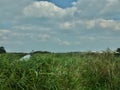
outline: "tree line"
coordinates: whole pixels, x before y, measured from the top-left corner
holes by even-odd
[[[2,53],[6,53],[6,51],[4,47],[2,45],[0,48],[0,55]],[[47,51],[34,51],[36,52],[32,52],[35,53],[51,53]],[[117,48],[115,52],[115,53],[120,55],[120,48]]]

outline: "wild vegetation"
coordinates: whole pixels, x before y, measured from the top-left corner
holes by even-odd
[[[2,45],[0,48],[0,53],[6,53],[6,51],[4,47]]]
[[[22,61],[18,60],[24,55],[22,54],[15,54],[9,53],[0,54],[0,90],[120,90],[120,58],[119,56],[115,56],[112,52],[94,53],[87,52],[89,53],[41,53],[43,54],[37,53],[33,54],[31,58],[27,61]]]

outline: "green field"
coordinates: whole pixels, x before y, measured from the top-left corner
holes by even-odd
[[[32,55],[32,57],[27,61],[19,61],[19,60],[22,56],[22,54],[0,54],[0,90],[120,90],[120,57],[108,52],[103,52],[105,53],[61,53],[37,54]]]

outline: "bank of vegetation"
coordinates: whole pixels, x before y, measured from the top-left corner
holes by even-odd
[[[113,52],[105,51],[107,52],[99,53],[97,52],[93,53],[89,52],[79,53],[80,52],[72,53],[41,53],[36,53],[31,56],[29,60],[25,61],[20,61],[20,58],[25,55],[21,53],[17,54],[18,53],[6,53],[0,54],[0,90],[120,90],[120,59],[119,55],[116,56]]]

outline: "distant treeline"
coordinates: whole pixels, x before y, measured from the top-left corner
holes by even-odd
[[[95,51],[97,52],[90,51],[82,52],[65,52],[68,53],[72,53],[70,54],[75,53],[80,53],[93,54],[101,53],[108,52],[113,53],[117,56],[120,56],[120,48],[118,48],[114,51],[112,51],[112,50],[108,48],[107,50],[100,52]],[[34,50],[28,54],[46,54],[49,53],[47,54],[52,53],[54,52],[46,51],[34,51]],[[0,54],[4,53],[8,53],[2,45],[0,48]],[[25,55],[29,53],[20,52],[22,53],[12,52],[14,54]]]

